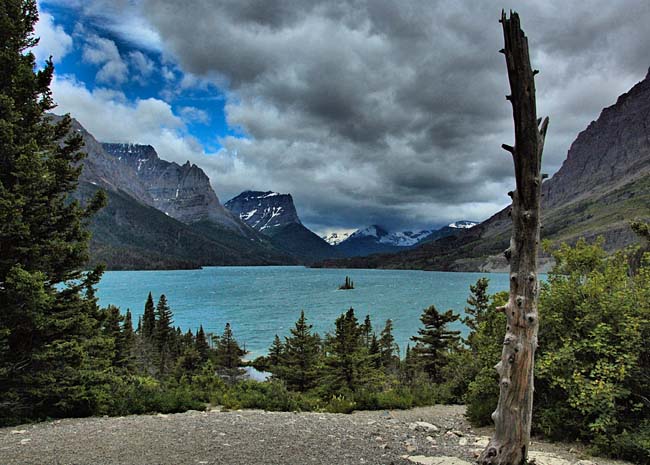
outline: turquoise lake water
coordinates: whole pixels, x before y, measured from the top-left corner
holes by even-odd
[[[250,353],[249,358],[265,354],[275,335],[286,336],[303,309],[308,320],[321,335],[333,330],[335,319],[350,307],[354,308],[359,320],[363,321],[366,314],[370,314],[375,330],[379,333],[388,317],[394,321],[394,335],[402,351],[420,326],[419,318],[423,309],[434,303],[439,310],[453,309],[462,314],[471,285],[482,275],[490,279],[489,292],[494,293],[508,288],[508,273],[464,273],[386,270],[371,270],[313,269],[301,267],[207,267],[200,270],[152,271],[111,271],[105,273],[98,287],[98,295],[101,305],[113,304],[125,311],[130,307],[136,324],[149,292],[153,293],[155,301],[164,293],[174,314],[174,323],[185,331],[189,328],[195,330],[201,323],[207,332],[221,334],[226,322],[230,322],[236,338]],[[355,289],[346,291],[337,290],[347,274],[354,281]],[[454,323],[457,329],[464,329],[460,323]]]

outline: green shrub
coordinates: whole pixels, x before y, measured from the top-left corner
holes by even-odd
[[[325,407],[325,411],[332,413],[350,413],[356,409],[356,403],[343,395],[342,393],[338,395],[334,395],[329,401]]]

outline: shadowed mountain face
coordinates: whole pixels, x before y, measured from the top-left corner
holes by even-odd
[[[558,172],[543,185],[544,207],[548,209],[580,200],[624,185],[647,175],[650,171],[650,70],[645,79],[636,85],[628,92],[620,96],[615,104],[603,110],[598,119],[581,132],[571,146],[567,158]]]
[[[605,247],[613,252],[638,240],[629,227],[629,221],[636,218],[650,219],[650,72],[646,78],[620,97],[615,104],[603,110],[597,121],[592,122],[575,140],[561,169],[550,179],[543,184],[542,213],[542,238],[556,243],[563,242],[574,243],[580,236],[592,241],[601,235],[605,240]],[[477,270],[505,270],[508,266],[500,253],[508,247],[511,231],[511,221],[508,207],[477,226],[463,231],[455,237],[448,237],[429,242],[406,252],[324,262],[318,266],[472,271]]]
[[[282,194],[270,191],[266,192],[254,191],[246,191],[226,202],[225,207],[244,222],[256,230],[262,232],[268,232],[272,228],[280,227],[292,223],[302,224],[298,216],[291,194]]]
[[[147,145],[103,143],[102,145],[106,152],[114,157],[123,171],[127,171],[137,178],[147,195],[138,198],[143,202],[184,223],[192,223],[200,221],[210,221],[237,231],[243,232],[242,226],[221,204],[216,194],[210,184],[210,180],[203,170],[189,161],[182,165],[160,159],[153,147]]]

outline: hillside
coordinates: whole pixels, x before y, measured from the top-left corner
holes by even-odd
[[[650,72],[646,78],[620,97],[615,104],[603,110],[598,118],[580,133],[569,149],[567,158],[558,172],[543,184],[542,213],[542,239],[548,239],[554,243],[565,242],[574,243],[580,236],[592,240],[599,236],[604,237],[606,250],[614,251],[636,242],[636,237],[629,227],[629,221],[636,218],[650,218],[650,103]],[[501,254],[509,245],[511,223],[508,214],[509,206],[475,227],[464,231],[455,238],[443,238],[405,252],[322,262],[316,266],[334,267],[412,269],[465,271],[484,270],[505,270],[507,265]]]

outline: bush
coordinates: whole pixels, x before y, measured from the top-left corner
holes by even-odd
[[[332,413],[350,413],[355,410],[356,404],[354,401],[350,400],[342,394],[334,395],[329,401],[325,407],[325,411]]]
[[[650,388],[650,348],[646,341],[650,340],[650,258],[648,254],[637,269],[630,269],[628,258],[623,252],[609,258],[602,248],[602,243],[588,244],[581,239],[574,248],[563,244],[554,254],[556,265],[541,288],[539,344],[536,363],[535,395],[533,429],[551,438],[580,440],[590,443],[594,452],[631,459],[638,463],[650,463],[650,403],[647,399]],[[499,359],[505,323],[497,321],[504,316],[488,313],[488,318],[478,331],[478,357],[480,369],[467,392],[468,416],[473,423],[480,425],[490,423],[490,413],[496,405],[498,397],[496,375],[492,367]]]

